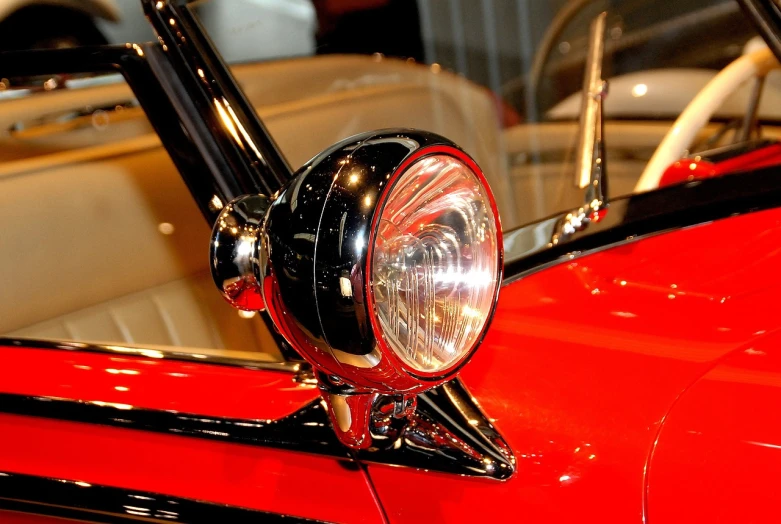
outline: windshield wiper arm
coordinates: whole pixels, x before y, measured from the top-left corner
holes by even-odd
[[[607,13],[603,12],[595,18],[591,25],[589,40],[589,46],[583,85],[583,90],[580,117],[580,130],[576,166],[576,185],[580,188],[584,189],[593,184],[595,171],[604,172],[604,167],[600,165],[604,159],[604,154],[598,150],[604,149],[602,134],[602,102],[607,90],[607,84],[602,78],[602,62],[604,50],[604,41]]]
[[[565,215],[560,222],[551,239],[551,244],[556,244],[563,238],[583,229],[592,221],[599,221],[607,210],[607,177],[605,147],[603,132],[603,102],[608,90],[608,83],[602,79],[602,64],[607,13],[603,12],[593,20],[590,30],[588,54],[584,78],[582,102],[579,125],[580,130],[577,150],[575,178],[576,186],[585,190],[585,200],[583,206]]]

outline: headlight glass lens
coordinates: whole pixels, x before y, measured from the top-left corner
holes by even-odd
[[[371,284],[374,297],[375,313],[385,341],[400,359],[415,371],[433,373],[446,371],[458,363],[477,343],[490,314],[499,281],[499,236],[489,194],[476,174],[464,163],[452,156],[438,153],[415,162],[402,174],[387,198],[380,217],[373,247]]]

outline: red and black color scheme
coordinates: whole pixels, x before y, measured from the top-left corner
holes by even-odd
[[[299,339],[288,333],[277,341],[292,360],[274,364],[193,357],[150,349],[5,339],[0,344],[0,502],[0,517],[10,522],[105,521],[202,522],[283,521],[398,522],[414,520],[499,520],[621,522],[655,519],[667,522],[701,520],[770,521],[778,514],[774,472],[781,466],[781,426],[775,420],[781,386],[776,282],[781,236],[781,177],[775,164],[741,165],[740,172],[688,181],[644,194],[610,200],[609,213],[554,245],[549,241],[561,219],[560,215],[505,233],[504,280],[491,324],[471,363],[424,392],[409,388],[414,404],[376,401],[367,417],[389,423],[372,426],[371,447],[343,446],[314,381],[334,380],[295,357]],[[273,195],[292,179],[285,161],[183,2],[143,2],[161,39],[160,45],[16,53],[0,58],[7,74],[122,70],[207,218],[213,223],[219,214],[210,201],[229,202],[245,194]],[[774,50],[781,51],[778,9],[771,1],[742,1]],[[230,102],[255,147],[245,147],[219,127],[210,100],[218,96]],[[414,132],[424,146],[454,148],[437,137]],[[390,155],[391,171],[413,152]],[[349,345],[357,340],[335,334],[328,337]],[[413,132],[401,130],[382,135],[410,138]],[[371,379],[355,372],[353,383]],[[343,143],[321,157],[337,154]]]

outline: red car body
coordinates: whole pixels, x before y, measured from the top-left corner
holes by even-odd
[[[777,161],[756,165],[757,152],[731,159],[730,167],[647,195],[616,200],[585,235],[556,251],[519,252],[509,243],[546,221],[506,233],[507,271],[493,321],[479,351],[459,375],[474,400],[508,445],[516,462],[514,472],[506,481],[382,462],[322,441],[323,454],[298,444],[299,433],[288,430],[267,441],[255,436],[287,424],[312,433],[314,441],[332,431],[325,422],[305,417],[322,402],[312,377],[300,363],[257,365],[193,355],[187,358],[153,349],[2,339],[0,351],[0,519],[4,522],[58,522],[62,519],[188,521],[188,511],[218,511],[234,507],[236,521],[288,516],[292,518],[347,522],[467,521],[610,522],[774,521],[779,510],[775,474],[781,467],[781,424],[774,422],[781,395],[781,355],[775,277],[781,264],[781,189]],[[82,493],[124,501],[116,512],[81,503]],[[31,500],[36,486],[60,493]]]

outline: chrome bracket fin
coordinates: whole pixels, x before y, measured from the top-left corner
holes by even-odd
[[[478,406],[460,379],[455,379],[417,396],[415,412],[405,419],[395,420],[388,425],[383,425],[376,408],[373,414],[372,447],[357,452],[357,458],[372,463],[400,465],[448,473],[505,480],[511,477],[515,470],[516,460],[509,446]]]
[[[503,480],[509,478],[515,470],[515,459],[508,445],[481,410],[462,382],[457,378],[418,395],[392,395],[356,391],[347,386],[332,385],[326,380],[319,380],[323,400],[321,404],[339,440],[353,448],[355,459],[371,463],[413,467],[420,469]]]

